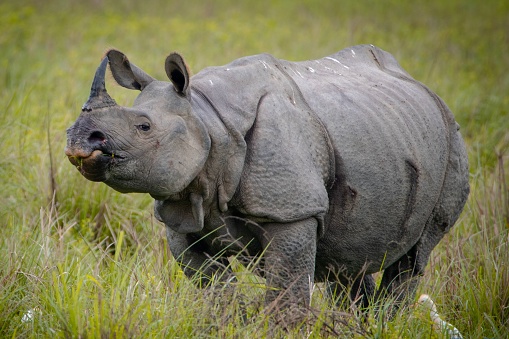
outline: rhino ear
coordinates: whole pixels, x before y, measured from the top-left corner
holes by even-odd
[[[177,92],[181,94],[187,95],[187,92],[189,84],[189,69],[183,58],[180,54],[173,52],[166,58],[165,65],[166,74],[173,84]]]
[[[155,80],[155,79],[133,64],[129,60],[122,52],[115,50],[109,50],[106,54],[109,60],[110,69],[115,80],[119,85],[129,89],[142,90],[150,83]]]

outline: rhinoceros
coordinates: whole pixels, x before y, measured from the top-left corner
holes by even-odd
[[[338,288],[350,282],[366,301],[390,294],[398,301],[411,299],[432,250],[458,219],[469,193],[467,152],[457,124],[450,110],[438,96],[403,70],[392,55],[372,45],[350,47],[318,60],[290,62],[265,54],[243,57],[224,66],[207,68],[192,76],[181,54],[173,53],[166,58],[165,71],[170,81],[158,81],[130,62],[121,51],[109,50],[97,69],[89,97],[76,121],[67,131],[66,156],[86,179],[104,183],[122,193],[141,192],[150,194],[155,200],[155,217],[165,224],[170,250],[188,276],[199,273],[205,281],[224,268],[227,257],[241,252],[255,258],[263,254],[263,271],[268,287],[265,301],[292,300],[307,306],[313,282],[324,282]],[[121,107],[108,94],[105,87],[105,74],[108,64],[115,81],[124,88],[141,91],[131,107]],[[383,270],[383,275],[377,289],[372,274]]]

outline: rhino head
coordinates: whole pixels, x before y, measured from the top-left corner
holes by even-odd
[[[211,142],[204,124],[191,109],[189,81],[189,71],[182,57],[175,52],[168,56],[165,63],[165,70],[171,82],[158,81],[130,62],[124,54],[115,50],[109,50],[97,70],[92,85],[90,96],[77,120],[67,131],[67,143],[65,153],[72,164],[89,180],[103,182],[121,193],[136,192],[150,193],[154,198],[162,200],[181,191],[187,187],[202,169],[209,154]],[[105,87],[105,74],[108,63],[116,83],[126,88],[141,91],[131,108],[119,106],[108,94]]]

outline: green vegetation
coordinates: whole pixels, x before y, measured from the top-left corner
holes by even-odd
[[[392,321],[385,324],[370,317],[366,322],[345,300],[340,308],[331,306],[324,297],[323,287],[316,286],[310,319],[301,330],[285,332],[284,326],[271,327],[263,309],[263,280],[231,261],[240,278],[236,289],[224,289],[218,284],[211,289],[197,289],[182,273],[167,250],[163,227],[153,218],[151,197],[143,195],[121,195],[102,184],[87,182],[64,156],[65,129],[73,123],[88,95],[93,75],[103,53],[112,46],[125,52],[132,61],[159,79],[165,79],[163,63],[168,52],[180,50],[195,73],[206,66],[222,64],[245,55],[268,52],[284,59],[297,60],[321,57],[353,44],[372,43],[394,54],[406,70],[437,92],[450,106],[462,128],[470,155],[472,194],[457,225],[435,250],[418,292],[429,294],[435,301],[442,317],[456,326],[466,338],[509,338],[509,49],[509,2],[502,0],[430,0],[422,2],[396,0],[380,1],[342,1],[288,0],[268,2],[258,1],[133,1],[21,0],[0,2],[0,215],[0,337],[83,337],[94,338],[165,337],[230,338],[278,336],[319,338],[324,337],[445,337],[433,330],[428,314],[417,307],[399,312]],[[130,105],[136,93],[119,88],[107,80],[109,92],[119,104]]]

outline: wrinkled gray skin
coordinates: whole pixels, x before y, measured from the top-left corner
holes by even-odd
[[[379,294],[391,293],[397,299],[413,295],[417,277],[422,274],[431,251],[458,218],[469,193],[467,155],[458,127],[451,112],[439,97],[405,72],[391,55],[369,44],[348,48],[323,59],[295,63],[277,59],[267,54],[241,58],[225,66],[208,68],[191,77],[182,57],[175,53],[168,56],[165,66],[170,82],[157,81],[129,62],[121,52],[110,50],[97,70],[90,97],[75,124],[68,129],[66,153],[70,160],[87,179],[102,182],[121,192],[145,192],[155,198],[155,216],[166,225],[170,249],[189,276],[200,271],[205,279],[215,272],[227,256],[241,252],[253,257],[265,250],[263,271],[270,287],[266,301],[273,302],[281,291],[286,291],[283,299],[309,304],[311,283],[329,281],[333,288],[354,281],[354,292],[363,295],[365,303],[374,292],[372,273],[384,270]],[[104,77],[107,62],[116,81],[124,87],[141,91],[132,108],[118,106],[105,90]],[[210,257],[217,259],[210,265]]]

